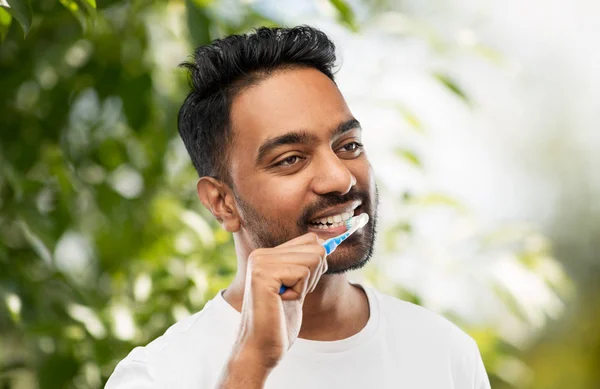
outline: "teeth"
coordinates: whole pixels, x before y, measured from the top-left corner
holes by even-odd
[[[346,222],[346,220],[350,219],[354,215],[354,211],[349,211],[351,212],[346,212],[331,216],[323,217],[312,222],[313,224],[317,222],[317,228],[321,229],[325,229],[330,228],[343,226]]]
[[[330,216],[326,217],[323,217],[314,221],[313,223],[320,223],[324,224],[328,223],[330,224],[344,222],[354,216],[352,212],[345,212],[337,215]]]
[[[321,224],[317,224],[315,227],[319,229],[326,229],[340,227],[346,224],[344,223],[346,222],[335,222],[329,225]]]

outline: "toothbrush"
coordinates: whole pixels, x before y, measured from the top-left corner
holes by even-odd
[[[340,243],[341,244],[345,240],[351,235],[359,229],[363,227],[368,223],[369,219],[368,215],[365,212],[359,215],[351,218],[346,221],[345,224],[347,231],[335,237],[331,238],[327,240],[322,244],[326,250],[326,254],[328,255],[334,251]],[[282,294],[288,289],[284,284],[280,288],[279,294]]]

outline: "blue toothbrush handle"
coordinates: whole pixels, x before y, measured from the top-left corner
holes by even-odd
[[[348,233],[345,233],[341,235],[330,239],[329,239],[322,244],[323,246],[326,250],[326,255],[328,255],[336,249],[338,245],[346,239],[349,235]],[[281,285],[279,292],[280,295],[284,293],[284,292],[289,288],[284,285]]]

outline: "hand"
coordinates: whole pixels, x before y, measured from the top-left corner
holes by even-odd
[[[241,327],[236,346],[239,355],[252,355],[255,363],[268,371],[277,365],[297,338],[302,322],[302,306],[306,295],[315,289],[321,277],[327,270],[326,252],[321,240],[313,233],[308,233],[273,248],[263,248],[253,251],[248,258],[244,296],[242,307]],[[283,294],[279,294],[281,285],[285,285],[287,289]]]

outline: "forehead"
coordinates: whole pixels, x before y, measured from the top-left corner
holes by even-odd
[[[264,80],[242,92],[234,99],[231,109],[231,120],[235,138],[232,157],[237,153],[255,153],[264,140],[292,131],[303,130],[319,136],[327,136],[330,130],[341,122],[352,117],[344,99],[334,82],[318,70],[310,68],[303,68],[279,71]]]

